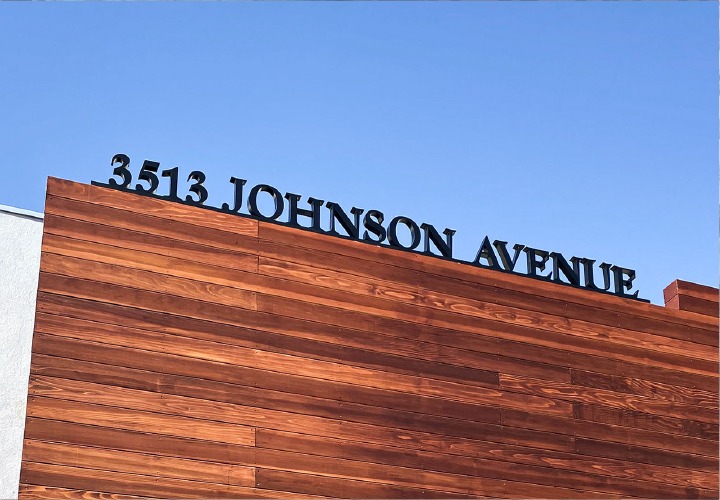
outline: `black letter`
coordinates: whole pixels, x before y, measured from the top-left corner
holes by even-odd
[[[634,270],[624,268],[617,266],[612,266],[611,269],[614,275],[615,289],[615,293],[620,296],[638,298],[639,290],[632,294],[625,293],[625,287],[629,291],[632,287],[632,282],[635,278],[636,274]],[[623,279],[623,274],[627,275],[627,279]]]
[[[330,209],[330,225],[328,233],[335,235],[340,235],[335,229],[335,220],[337,220],[352,239],[359,239],[359,230],[360,222],[359,217],[365,209],[353,207],[350,211],[354,216],[354,224],[349,218],[342,208],[336,202],[327,202],[325,206]]]
[[[386,231],[382,224],[384,220],[384,215],[382,212],[373,209],[368,211],[365,216],[363,221],[364,227],[372,233],[378,236],[378,240],[372,239],[366,230],[363,235],[363,240],[373,243],[380,244],[386,239]]]
[[[414,249],[420,244],[420,230],[417,224],[410,218],[403,216],[397,216],[390,222],[388,229],[388,240],[391,246],[402,248],[410,250]],[[397,223],[402,223],[410,229],[412,238],[410,246],[403,246],[400,242],[397,236]]]
[[[446,237],[446,242],[441,239],[439,234],[434,226],[424,223],[420,225],[424,232],[424,253],[430,255],[434,255],[430,250],[430,241],[432,241],[436,248],[441,252],[442,256],[449,258],[452,258],[452,237],[456,231],[451,229],[446,229],[442,232]]]
[[[490,243],[489,238],[486,236],[483,240],[474,260],[473,263],[478,265],[482,267],[488,267],[494,269],[500,269],[497,263],[497,258]],[[480,264],[480,259],[484,259],[489,263],[486,265]]]
[[[549,258],[549,253],[546,251],[527,247],[523,250],[527,253],[527,272],[529,276],[549,281],[551,274],[545,275],[541,275],[537,274],[537,270],[543,271]],[[540,256],[540,260],[536,259]]]
[[[570,260],[574,263],[572,269],[568,262],[560,253],[553,252],[549,254],[553,260],[553,268],[552,277],[553,281],[560,283],[564,283],[560,278],[560,272],[562,272],[568,280],[572,286],[580,286],[580,272],[579,261],[574,258]]]
[[[298,215],[302,215],[310,218],[312,222],[310,229],[316,231],[320,231],[320,209],[324,201],[310,197],[308,199],[308,203],[312,206],[311,210],[298,208],[298,202],[301,196],[299,195],[287,192],[285,198],[289,200],[289,211],[288,224],[297,227],[303,227],[305,226],[300,226],[297,220]]]
[[[236,178],[233,176],[231,176],[230,181],[234,186],[234,205],[231,211],[229,204],[225,203],[221,205],[222,210],[234,212],[238,212],[241,208],[242,204],[242,195],[243,187],[247,181],[243,179]]]
[[[595,260],[584,258],[573,257],[570,259],[575,267],[579,261],[583,264],[584,282],[584,287],[593,290],[609,290],[611,284],[610,281],[610,276],[609,272],[610,264],[602,263],[599,267],[603,270],[604,284],[604,288],[600,289],[594,284],[593,271],[593,265]]]
[[[499,240],[495,240],[493,243],[494,246],[498,251],[499,256],[501,261],[504,268],[509,271],[513,271],[518,259],[520,251],[524,248],[524,245],[518,244],[513,245],[514,255],[511,261],[509,254],[507,250],[507,242]]]
[[[248,201],[248,209],[250,214],[267,220],[276,220],[282,213],[284,209],[284,202],[282,196],[278,190],[270,185],[261,184],[253,187],[249,194]],[[275,205],[275,210],[272,216],[265,216],[257,209],[257,196],[260,191],[269,193],[273,198]]]

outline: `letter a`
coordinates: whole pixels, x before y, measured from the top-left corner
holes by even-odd
[[[497,262],[497,257],[490,242],[488,237],[486,236],[483,241],[478,251],[475,259],[472,263],[483,267],[487,267],[495,269],[500,269],[500,268]],[[487,265],[481,264],[480,259],[487,261]]]

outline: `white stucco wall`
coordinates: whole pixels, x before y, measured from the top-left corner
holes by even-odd
[[[23,439],[32,337],[39,270],[42,230],[42,214],[12,208],[0,205],[0,499],[17,498]]]

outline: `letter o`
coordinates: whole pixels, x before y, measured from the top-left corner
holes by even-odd
[[[284,199],[277,189],[271,186],[265,184],[261,184],[253,187],[248,196],[248,210],[250,214],[264,219],[275,220],[284,212]],[[260,212],[257,206],[257,197],[260,192],[266,192],[270,194],[274,200],[275,208],[274,213],[270,216],[266,216]]]
[[[388,236],[388,240],[391,246],[397,247],[409,250],[415,249],[419,244],[421,240],[421,231],[417,224],[410,218],[403,216],[396,216],[390,223],[387,230]],[[405,246],[401,244],[397,236],[397,226],[400,222],[410,229],[412,240],[410,246]]]

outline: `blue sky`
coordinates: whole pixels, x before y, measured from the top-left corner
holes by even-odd
[[[219,205],[229,196],[231,175],[300,194],[385,212],[455,230],[455,257],[471,261],[483,236],[613,263],[635,269],[640,296],[662,304],[662,289],[676,278],[718,286],[718,4],[713,2],[316,3],[0,4],[0,174],[0,203],[42,212],[47,175],[84,182],[108,180],[112,154],[128,153],[135,173],[145,158],[186,173],[198,169],[207,173],[210,205]]]

